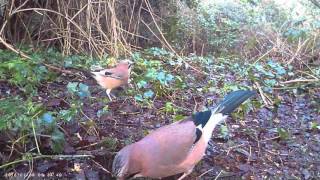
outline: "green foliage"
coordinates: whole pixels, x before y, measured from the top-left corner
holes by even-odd
[[[173,90],[172,85],[176,83],[181,81],[180,77],[172,75],[166,68],[165,64],[162,61],[153,59],[146,59],[142,57],[140,53],[134,53],[132,56],[135,62],[133,78],[137,88],[134,96],[137,101],[142,102],[147,102],[156,96],[163,96]],[[172,57],[170,53],[162,49],[156,48],[146,49],[145,53],[149,55],[155,56],[159,58],[161,57],[170,58]]]
[[[73,103],[69,109],[65,110],[60,110],[58,113],[58,118],[64,121],[69,122],[73,120],[75,118],[79,111],[79,108],[82,106],[77,106],[77,105]]]
[[[313,130],[320,130],[320,124],[316,122],[310,122],[310,129]]]
[[[223,125],[220,125],[220,134],[223,139],[227,139],[229,137],[230,133],[227,126]]]
[[[102,141],[101,146],[102,146],[108,149],[113,151],[117,149],[116,148],[118,144],[118,139],[110,137],[105,137]]]
[[[168,55],[173,56],[173,54],[172,53],[165,50],[165,49],[154,47],[153,47],[148,49],[147,48],[146,53],[153,55],[153,56],[161,58],[162,57],[166,57],[166,58],[170,56]]]
[[[76,95],[81,99],[83,99],[87,97],[91,97],[90,96],[89,86],[88,86],[85,84],[77,82],[69,82],[67,86],[67,88],[68,92],[72,94],[73,96]]]
[[[71,121],[77,114],[82,105],[80,101],[74,98],[71,98],[70,108],[59,110],[52,112],[47,112],[46,108],[41,103],[33,101],[33,96],[37,94],[37,89],[40,83],[54,80],[56,77],[55,73],[46,68],[45,63],[59,64],[63,59],[62,55],[53,49],[49,48],[47,51],[37,52],[30,52],[30,49],[24,49],[25,52],[29,52],[31,59],[24,59],[9,51],[0,50],[0,78],[6,80],[10,83],[18,87],[29,98],[23,98],[19,96],[3,98],[0,101],[0,132],[8,131],[13,132],[17,137],[22,136],[25,134],[34,134],[33,129],[34,127],[36,133],[50,135],[50,145],[52,150],[58,153],[62,152],[64,144],[64,135],[58,128],[58,120]],[[90,96],[89,87],[83,83],[71,82],[67,87],[71,97],[79,97],[81,100]],[[80,56],[74,56],[65,59],[65,67],[76,66],[76,63],[80,63],[86,59]]]
[[[65,140],[64,135],[59,129],[55,128],[52,132],[51,134],[51,138],[50,145],[52,150],[57,153],[61,153],[63,151],[64,143],[65,145]]]
[[[280,45],[296,47],[300,41],[309,38],[311,39],[317,37],[318,32],[317,30],[320,25],[319,21],[320,9],[316,7],[309,1],[289,2],[250,0],[251,1],[243,0],[239,1],[225,0],[219,0],[215,1],[199,1],[192,6],[188,6],[184,0],[177,8],[177,15],[169,20],[171,27],[166,27],[168,37],[178,49],[195,52],[200,54],[204,53],[211,54],[211,53],[228,55],[233,54],[244,54],[246,50],[251,51],[264,51],[275,45],[275,36],[286,39],[288,44]],[[247,47],[243,50],[241,47]]]
[[[173,115],[173,121],[175,122],[180,121],[186,118],[186,116],[179,114],[175,114],[177,115]]]
[[[109,111],[109,107],[108,106],[104,106],[103,108],[97,111],[97,117],[99,117],[99,118],[105,114],[107,114]]]
[[[66,88],[71,97],[67,99],[65,99],[69,101],[70,108],[68,109],[63,109],[58,111],[57,114],[58,119],[62,120],[66,122],[69,122],[73,120],[77,117],[78,117],[80,111],[83,105],[83,101],[91,97],[91,93],[89,89],[89,86],[85,84],[77,82],[69,82],[66,87]],[[102,111],[97,112],[97,114],[99,117],[106,113],[105,110],[100,110]]]
[[[270,59],[265,63],[256,63],[254,66],[253,73],[252,71],[253,76],[249,76],[255,81],[259,81],[263,83],[263,90],[270,93],[272,92],[272,88],[276,86],[280,86],[279,81],[283,81],[286,78],[294,75],[293,68],[292,66],[284,66],[281,64],[271,59]]]
[[[0,79],[7,79],[11,83],[17,86],[22,90],[28,94],[31,93],[36,93],[36,87],[40,82],[45,81],[51,80],[54,78],[54,74],[48,70],[45,66],[38,63],[39,59],[35,58],[30,60],[21,58],[11,53],[6,51],[0,50],[0,57],[4,57],[0,59]]]
[[[287,129],[281,128],[277,128],[277,131],[279,136],[281,140],[288,140],[290,137],[289,131],[285,130]]]
[[[0,104],[1,108],[0,113],[0,132],[9,131],[14,132],[16,135],[21,136],[27,133],[33,134],[32,125],[34,121],[35,129],[37,134],[45,133],[51,135],[50,144],[53,151],[58,153],[62,152],[63,148],[64,140],[64,136],[62,132],[57,128],[57,123],[54,116],[52,112],[46,112],[45,108],[41,104],[35,103],[30,99],[24,100],[21,97],[17,96],[16,97],[12,97],[0,100]]]
[[[11,97],[3,99],[0,100],[0,105],[1,109],[0,110],[0,131],[7,130],[11,130],[17,132],[21,132],[30,131],[31,129],[31,121],[35,120],[40,114],[44,109],[41,104],[36,103],[32,102],[30,98],[26,100],[18,96],[14,97]]]

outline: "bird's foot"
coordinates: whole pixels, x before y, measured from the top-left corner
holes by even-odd
[[[191,169],[183,174],[183,175],[178,178],[178,180],[182,180],[187,176],[193,171],[193,168]]]

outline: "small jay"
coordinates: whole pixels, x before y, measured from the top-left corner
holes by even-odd
[[[129,60],[124,60],[119,62],[120,63],[116,65],[116,67],[109,69],[105,69],[94,72],[91,72],[93,77],[94,77],[98,84],[105,89],[109,99],[112,101],[112,99],[110,95],[111,90],[125,84],[129,83],[130,74],[133,62]]]
[[[162,127],[152,132],[138,142],[126,146],[119,151],[115,157],[112,167],[112,171],[118,180],[122,180],[134,177],[138,177],[161,178],[182,173],[184,174],[178,179],[181,180],[191,173],[196,164],[200,161],[205,154],[206,149],[215,127],[218,123],[226,119],[228,115],[238,107],[238,106],[256,93],[253,91],[243,90],[239,90],[231,93],[226,96],[223,101],[218,104],[214,109],[202,112],[195,113],[194,115],[183,120]]]

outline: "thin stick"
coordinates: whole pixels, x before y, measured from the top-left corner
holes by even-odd
[[[92,159],[90,160],[94,163],[101,169],[107,173],[112,174],[111,172],[106,169],[100,164],[94,160]]]
[[[212,168],[208,170],[203,173],[196,178],[199,179],[206,174],[212,171],[214,169]],[[220,172],[221,172],[221,171],[220,170]]]
[[[220,176],[222,172],[222,169],[215,178],[214,180],[217,180]]]
[[[255,64],[266,56],[275,49],[273,48],[275,47],[272,48],[264,54],[257,59],[253,64],[252,62],[252,65],[248,67],[246,71],[249,71]]]
[[[0,38],[0,42],[6,47],[17,54],[18,54],[25,58],[30,59],[32,59],[30,57],[22,52],[15,49],[12,45],[7,43],[1,36]]]
[[[254,82],[258,89],[260,95],[263,101],[266,106],[269,106],[269,104],[267,100],[266,101],[266,97],[265,97],[261,87],[258,82]]]
[[[37,139],[37,134],[36,136],[35,128],[33,120],[32,120],[31,124],[32,123],[33,134],[37,149],[38,153],[38,154],[42,154],[41,153]]]
[[[32,126],[33,134],[37,149],[39,155],[40,154],[41,156],[41,153],[38,142],[36,132],[35,131],[34,118],[42,112],[43,111],[40,111],[36,113],[31,119]]]
[[[236,145],[229,148],[228,147],[227,156],[228,156],[231,150],[235,148],[241,147],[247,144],[239,144],[241,145]]]
[[[269,138],[261,140],[258,142],[263,142],[271,140],[279,139],[280,137],[281,136],[277,136],[275,137]]]
[[[279,82],[282,84],[299,83],[297,82],[315,82],[319,81],[320,83],[320,79],[293,79],[295,80],[290,80],[283,82]]]

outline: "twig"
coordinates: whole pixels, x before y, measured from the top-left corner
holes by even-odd
[[[281,136],[277,136],[275,137],[269,138],[262,140],[258,141],[260,142],[263,142],[271,140],[279,139],[280,137]]]
[[[38,142],[37,137],[35,130],[35,128],[33,120],[30,122],[32,123],[32,127],[34,139],[36,144],[36,149],[37,147],[38,154],[42,154],[41,153]]]
[[[264,54],[258,58],[255,62],[251,64],[252,65],[248,67],[246,71],[249,71],[255,64],[266,56],[275,49],[273,48],[275,47],[272,48]]]
[[[279,83],[284,84],[297,83],[300,82],[315,82],[319,81],[320,83],[320,79],[293,79],[295,80],[290,80],[282,82]]]
[[[252,155],[252,148],[253,147],[249,146],[249,155],[247,161],[247,163],[249,163]]]
[[[298,47],[295,53],[292,57],[288,62],[287,65],[291,64],[296,57],[299,53],[302,48],[309,40],[309,38],[308,38],[301,44],[300,40],[298,46]]]
[[[27,59],[31,59],[32,58],[22,52],[17,50],[11,45],[6,42],[1,36],[0,38],[0,42],[6,47],[17,54],[18,54]]]
[[[306,66],[311,72],[312,73],[314,74],[311,74],[304,71],[296,70],[299,72],[303,74],[305,74],[315,79],[319,79],[320,78],[316,77],[317,75],[310,67],[306,65]]]
[[[265,105],[268,106],[270,105],[269,102],[268,102],[266,97],[265,94],[264,94],[262,89],[259,83],[258,82],[254,82],[258,89],[260,95]]]
[[[12,143],[11,148],[10,154],[9,154],[8,158],[9,160],[12,155],[15,148],[14,149],[15,144],[19,142],[19,141],[27,136],[31,135],[31,133],[27,134],[26,134],[22,136],[17,139]]]
[[[198,104],[194,96],[192,96],[195,103],[195,105],[193,111],[194,113],[195,111],[196,113]]]
[[[34,118],[42,112],[43,111],[40,111],[36,113],[31,119],[32,126],[33,134],[35,141],[38,153],[39,154],[41,155],[41,153],[38,142],[36,132],[35,131]]]
[[[58,67],[48,64],[44,63],[42,63],[43,65],[50,69],[61,72],[66,74],[77,75],[79,75],[71,71],[62,69]]]
[[[208,170],[203,173],[196,178],[199,179],[206,174],[212,171],[214,169],[212,168]],[[220,172],[221,172],[221,171],[220,170]]]
[[[95,128],[96,124],[95,121],[86,115],[80,107],[80,111],[82,115],[83,114],[89,121],[93,122],[93,123],[95,126],[93,126],[93,128],[95,132],[97,137],[99,137],[99,134],[96,128]],[[89,134],[88,131],[87,133]]]
[[[222,169],[215,178],[214,180],[217,180],[220,176],[222,172]]]
[[[0,38],[0,42],[6,47],[10,50],[24,58],[28,59],[30,59],[28,60],[33,59],[21,51],[17,50],[11,45],[6,42],[5,41],[1,36]],[[62,69],[52,65],[44,63],[41,63],[45,66],[50,69],[51,69],[67,74],[75,75],[79,76],[81,76],[76,73],[74,73],[71,71]]]
[[[96,142],[85,146],[77,147],[76,150],[80,150],[85,149],[89,147],[95,146],[102,143],[102,141],[98,142]]]
[[[100,164],[94,160],[92,159],[90,160],[94,163],[101,169],[107,173],[112,174],[111,172],[106,169]]]
[[[227,156],[228,156],[231,150],[235,148],[241,147],[247,144],[239,144],[241,145],[236,145],[229,148],[228,147]]]

